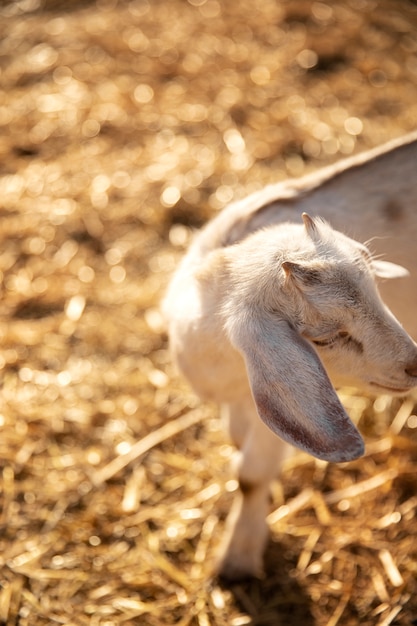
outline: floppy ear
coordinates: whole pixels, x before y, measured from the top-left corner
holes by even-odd
[[[371,263],[376,276],[381,278],[385,278],[387,279],[405,277],[409,276],[408,270],[400,265],[389,262],[376,259],[373,259]]]
[[[324,368],[313,347],[294,330],[289,323],[276,317],[272,314],[265,314],[263,318],[251,320],[238,331],[232,332],[232,341],[244,356],[253,396],[260,416],[267,426],[282,439],[320,459],[336,462],[342,462],[352,460],[362,455],[365,449],[362,438],[342,406]]]

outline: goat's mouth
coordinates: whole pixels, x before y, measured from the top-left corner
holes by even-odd
[[[384,383],[375,382],[371,382],[369,383],[373,388],[377,388],[385,391],[391,394],[403,394],[401,395],[408,393],[413,388],[411,387],[407,387],[403,388],[391,386]]]

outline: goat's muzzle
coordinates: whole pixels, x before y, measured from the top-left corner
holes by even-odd
[[[405,372],[406,374],[411,377],[416,377],[417,379],[417,360],[407,366],[406,365]]]

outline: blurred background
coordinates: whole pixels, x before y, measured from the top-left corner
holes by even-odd
[[[43,624],[239,626],[246,624],[388,625],[413,624],[417,613],[416,487],[417,443],[413,400],[372,399],[344,394],[344,402],[368,439],[370,453],[362,460],[344,467],[330,467],[301,454],[295,457],[274,489],[272,509],[278,510],[268,551],[266,579],[225,588],[211,577],[218,542],[237,486],[229,465],[234,451],[220,425],[215,407],[203,407],[172,368],[159,307],[165,286],[193,232],[227,204],[271,182],[296,177],[417,128],[417,3],[410,0],[241,0],[235,3],[224,0],[1,0],[0,5],[0,369],[2,388],[0,399],[0,624]],[[343,489],[365,483],[365,495],[344,496]]]

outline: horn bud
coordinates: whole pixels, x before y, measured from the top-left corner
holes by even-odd
[[[317,227],[316,223],[312,217],[308,214],[308,213],[304,212],[302,213],[302,217],[304,224],[304,225],[309,236],[313,238],[313,237],[317,235]]]

